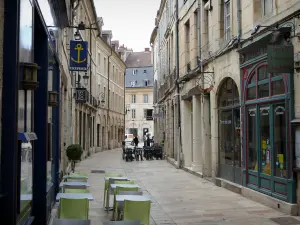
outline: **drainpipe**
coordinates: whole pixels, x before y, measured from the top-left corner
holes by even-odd
[[[125,131],[126,119],[127,109],[125,114],[125,108],[126,107],[125,102],[125,91],[126,87],[125,89],[126,85],[126,70],[125,68],[124,77],[124,87],[123,85],[124,91],[124,110],[123,108],[124,118],[123,131],[123,135],[122,140],[125,136]]]
[[[182,167],[181,162],[182,148],[181,126],[181,118],[180,103],[179,82],[178,84],[179,74],[179,5],[178,7],[179,0],[176,0],[176,51],[177,49],[176,54],[176,87],[177,105],[178,114],[177,112],[178,119],[178,126],[177,128],[179,132],[179,148],[177,152],[178,167],[180,168]]]
[[[241,19],[241,0],[237,0],[237,16],[238,32],[238,39],[240,39],[242,34]]]
[[[200,72],[204,71],[203,70],[202,66],[201,51],[201,20],[202,0],[198,0],[197,17],[197,31],[198,41],[197,39],[198,43],[198,56],[197,65],[200,66]]]
[[[108,57],[108,104],[107,115],[107,119],[109,118],[110,110],[110,58],[112,55],[112,48],[110,45],[111,52],[109,56]],[[110,141],[109,138],[108,136],[108,141]]]

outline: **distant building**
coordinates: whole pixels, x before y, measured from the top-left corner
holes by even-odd
[[[125,89],[125,103],[127,115],[125,117],[125,125],[126,133],[130,133],[138,135],[141,141],[143,136],[149,133],[153,136],[153,103],[153,65],[151,60],[152,56],[151,52],[149,48],[145,48],[145,52],[133,52],[129,54],[125,62],[126,66],[127,66],[125,80],[126,78]]]

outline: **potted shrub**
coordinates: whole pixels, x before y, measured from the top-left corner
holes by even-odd
[[[76,162],[81,160],[81,158],[83,151],[82,146],[78,144],[72,144],[67,147],[66,153],[68,158],[71,162],[71,166],[73,173],[75,170],[75,164]]]

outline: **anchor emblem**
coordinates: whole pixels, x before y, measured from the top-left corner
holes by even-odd
[[[77,60],[72,57],[71,56],[71,60],[79,64],[80,63],[82,63],[86,61],[86,58],[82,60],[80,60],[80,52],[84,50],[84,47],[83,49],[82,44],[76,44],[76,48],[75,46],[74,50],[77,50]]]

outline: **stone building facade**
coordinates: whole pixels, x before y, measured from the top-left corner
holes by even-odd
[[[83,159],[96,152],[120,146],[124,133],[124,118],[125,70],[126,66],[123,61],[116,41],[111,41],[112,31],[102,31],[103,20],[97,18],[95,6],[93,1],[67,0],[54,1],[36,0],[2,0],[0,4],[0,43],[1,47],[0,56],[0,101],[1,105],[0,146],[0,206],[1,210],[0,219],[8,224],[47,224],[56,201],[56,195],[59,191],[59,185],[63,175],[70,172],[70,162],[66,154],[66,148],[72,144],[81,144],[84,150]],[[70,72],[70,40],[82,40],[88,42],[88,72]],[[87,101],[83,103],[76,103],[76,91],[77,87],[85,87],[88,92]],[[37,76],[27,76],[35,70]]]
[[[126,133],[131,134],[138,135],[140,141],[143,141],[143,137],[149,132],[154,137],[153,116],[153,73],[152,54],[150,49],[146,48],[144,52],[133,52],[129,54],[125,62],[127,67],[126,72],[125,86],[126,90],[125,99],[125,112],[126,110],[125,123]]]
[[[251,1],[209,1],[183,1],[179,0],[177,20],[179,24],[178,37],[179,45],[175,47],[179,57],[179,78],[173,82],[179,85],[180,89],[181,109],[181,134],[182,142],[180,166],[213,180],[218,184],[226,184],[244,195],[275,208],[279,203],[286,212],[297,215],[297,204],[299,200],[297,187],[298,179],[297,165],[298,149],[298,133],[299,101],[297,92],[299,65],[299,24],[300,6],[298,1],[267,1],[263,0]],[[162,16],[165,10],[170,9],[169,5],[171,1],[162,1],[156,20],[156,26],[151,38],[154,51],[154,65],[165,65],[160,46],[159,37],[166,38],[167,34],[161,31],[159,27],[168,27]],[[155,120],[155,126],[158,130],[162,123],[167,134],[168,127],[167,97],[173,95],[166,91],[162,98],[157,98],[155,103],[165,106],[165,123]],[[156,80],[164,78],[164,73],[154,68]],[[159,94],[160,88],[164,87],[162,82],[158,82],[154,92]],[[274,56],[277,48],[283,51],[281,56]],[[275,67],[276,63],[283,66]],[[170,151],[168,147],[166,153]]]
[[[81,86],[86,87],[90,95],[88,103],[84,104],[76,104],[75,108],[75,117],[73,121],[75,128],[75,141],[83,145],[87,155],[107,149],[112,149],[121,146],[121,138],[124,132],[124,76],[126,67],[120,56],[118,49],[118,41],[112,41],[112,31],[102,29],[103,24],[103,19],[97,17],[92,5],[92,1],[80,1],[75,18],[75,24],[79,24],[82,20],[91,28],[97,28],[92,30],[86,30],[81,33],[82,39],[89,41],[89,51],[91,59],[90,68],[88,74],[89,78],[88,85],[84,84],[85,80],[81,79]]]

